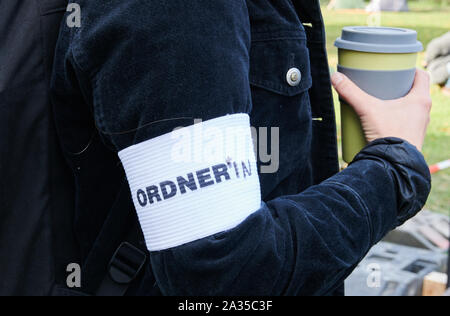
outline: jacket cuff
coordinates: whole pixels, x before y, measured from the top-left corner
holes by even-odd
[[[397,225],[400,225],[417,214],[422,209],[426,202],[431,189],[431,175],[427,164],[422,154],[415,146],[404,140],[392,137],[375,140],[367,145],[354,159],[351,165],[361,160],[366,159],[377,160],[383,163],[386,170],[393,181],[398,204]]]

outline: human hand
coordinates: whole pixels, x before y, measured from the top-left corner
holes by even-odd
[[[370,142],[378,138],[393,137],[401,138],[409,142],[421,150],[422,148],[427,128],[430,120],[430,114],[432,103],[430,92],[430,81],[429,76],[424,70],[417,70],[413,87],[408,95],[400,99],[384,101],[374,97],[366,93],[357,86],[347,77],[340,73],[335,73],[332,77],[332,82],[334,87],[342,99],[352,106],[355,111],[360,118],[366,139]]]

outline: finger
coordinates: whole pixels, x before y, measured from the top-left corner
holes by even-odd
[[[334,87],[340,96],[344,101],[350,105],[355,109],[356,113],[360,115],[364,113],[366,109],[369,105],[375,98],[371,96],[362,90],[348,78],[348,77],[341,73],[337,72],[332,77],[332,82]]]
[[[417,94],[427,96],[430,94],[430,78],[429,74],[425,71],[419,69],[416,71],[415,80],[413,86],[411,90],[410,94]]]

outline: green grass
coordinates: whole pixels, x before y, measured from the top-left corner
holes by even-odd
[[[382,12],[381,17],[381,26],[403,27],[418,30],[419,40],[426,46],[432,39],[450,31],[450,2],[428,1],[410,1],[410,12]],[[432,86],[433,107],[431,115],[431,121],[423,150],[424,156],[430,165],[450,158],[450,97],[442,95],[439,86]],[[363,11],[330,11],[323,7],[323,11],[327,34],[327,45],[329,56],[330,66],[335,72],[337,61],[337,50],[333,45],[335,39],[340,36],[342,28],[349,25],[368,25],[369,14]],[[426,207],[433,211],[449,214],[450,208],[450,170],[448,169],[433,175],[433,188]],[[335,93],[335,103],[339,126],[340,116],[337,95]],[[419,59],[419,66],[424,56],[423,52]],[[339,134],[340,129],[338,125]]]

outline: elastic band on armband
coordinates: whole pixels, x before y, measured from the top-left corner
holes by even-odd
[[[179,246],[191,242],[234,228],[261,207],[261,197],[259,179],[250,126],[249,116],[245,114],[234,114],[192,125],[127,148],[118,154],[124,166],[141,226],[146,240],[149,251],[159,251]]]

